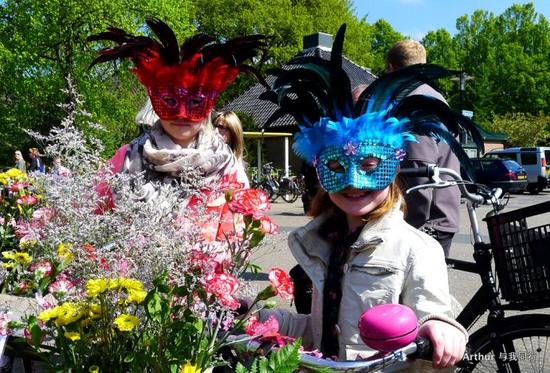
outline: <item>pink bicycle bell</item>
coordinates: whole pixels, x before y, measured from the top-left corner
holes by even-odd
[[[382,304],[371,308],[365,311],[361,316],[359,320],[358,326],[362,340],[370,348],[384,352],[389,352],[405,346],[414,341],[418,332],[418,324],[416,316],[413,310],[406,306],[399,304]]]

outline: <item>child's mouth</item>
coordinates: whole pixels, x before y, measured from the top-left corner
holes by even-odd
[[[371,192],[368,190],[348,190],[341,193],[347,198],[350,199],[360,199],[368,195]]]

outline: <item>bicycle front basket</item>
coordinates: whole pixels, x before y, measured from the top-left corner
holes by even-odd
[[[545,217],[539,217],[539,224],[543,219],[547,224],[529,228],[527,218],[530,217],[529,222],[537,216],[550,212],[550,201],[489,217],[484,219],[487,223],[491,243],[495,260],[495,267],[498,277],[502,298],[518,306],[545,307],[550,305],[550,225]]]

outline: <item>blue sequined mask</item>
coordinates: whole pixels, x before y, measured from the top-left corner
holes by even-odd
[[[332,146],[323,150],[313,162],[316,168],[320,183],[323,189],[330,193],[336,193],[348,187],[359,189],[377,190],[381,190],[387,187],[394,179],[399,165],[399,150],[397,153],[395,148],[369,142],[362,142],[357,145],[351,141],[343,146]]]

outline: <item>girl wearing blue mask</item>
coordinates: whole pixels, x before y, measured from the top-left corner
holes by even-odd
[[[294,314],[287,310],[261,311],[262,320],[273,314],[278,320],[281,334],[303,338],[304,347],[318,349],[327,357],[350,360],[375,354],[361,340],[357,324],[361,313],[373,306],[386,303],[400,303],[411,307],[417,315],[420,325],[420,334],[430,339],[434,347],[433,364],[435,368],[450,368],[463,357],[468,336],[467,331],[452,318],[446,266],[443,253],[437,241],[407,224],[403,218],[404,203],[395,180],[406,143],[415,140],[415,134],[428,134],[448,143],[468,170],[467,156],[454,138],[441,123],[452,131],[464,126],[478,141],[478,135],[466,118],[454,113],[445,105],[432,98],[423,96],[405,96],[419,85],[452,73],[433,65],[414,66],[383,77],[372,83],[353,106],[349,79],[341,67],[341,55],[345,26],[336,35],[330,62],[309,56],[297,61],[302,67],[280,72],[271,90],[260,97],[278,103],[281,111],[293,115],[300,125],[300,132],[295,135],[294,149],[298,156],[315,166],[322,190],[316,195],[310,214],[315,218],[308,224],[289,235],[289,248],[313,284],[311,313],[307,315]],[[407,368],[423,370],[422,361]]]

